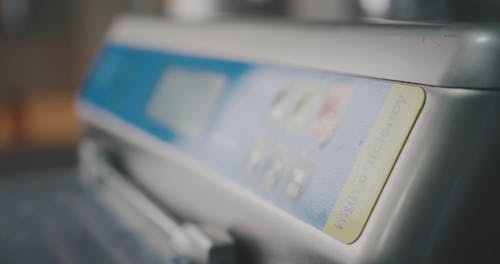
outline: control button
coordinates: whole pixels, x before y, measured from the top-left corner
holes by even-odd
[[[260,136],[256,141],[253,147],[248,154],[246,160],[244,164],[243,173],[243,177],[248,179],[253,178],[259,175],[265,162],[268,155],[268,150],[270,147],[270,139],[265,136]]]
[[[283,159],[281,158],[275,158],[275,159],[269,162],[264,170],[264,174],[263,183],[265,189],[267,190],[271,190],[275,188],[279,181],[281,176],[283,173],[285,167],[285,163]]]
[[[285,189],[285,197],[289,200],[295,200],[297,199],[299,195],[301,190],[301,186],[300,185],[293,182],[290,182]]]
[[[284,118],[287,114],[289,110],[289,106],[294,95],[291,90],[290,87],[287,86],[283,88],[278,93],[273,100],[269,114],[269,119],[273,121],[278,121],[276,122],[283,120]]]
[[[296,101],[294,105],[291,113],[288,120],[288,128],[299,133],[304,131],[317,110],[321,102],[321,95],[323,90],[321,85],[317,83],[315,84],[313,83],[309,88],[301,93],[299,97]]]
[[[286,200],[293,201],[297,199],[305,189],[312,175],[318,154],[318,150],[316,148],[312,148],[301,151],[297,163],[290,171],[287,177],[288,181],[285,186],[283,193],[283,195]]]
[[[310,135],[317,140],[322,144],[328,141],[332,136],[347,105],[352,93],[350,86],[342,85],[337,85],[329,90],[325,97],[324,101],[312,124],[310,131]]]
[[[274,190],[279,184],[283,176],[288,165],[288,155],[290,151],[293,147],[290,143],[282,140],[277,140],[273,153],[265,164],[263,170],[261,183],[262,183],[264,189],[269,192]]]
[[[297,199],[307,183],[309,177],[307,173],[303,169],[299,168],[295,168],[291,170],[290,177],[290,179],[288,183],[285,188],[284,193],[286,199],[289,200],[295,200]]]
[[[255,148],[249,153],[243,172],[243,176],[246,178],[252,178],[257,175],[260,167],[264,160],[264,156],[263,151],[257,148]]]
[[[298,184],[303,184],[307,180],[307,176],[303,170],[296,168],[292,171],[293,178],[291,179]]]

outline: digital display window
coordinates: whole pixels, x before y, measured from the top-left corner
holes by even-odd
[[[219,96],[225,85],[226,79],[224,75],[207,72],[190,71],[181,69],[173,68],[165,71],[153,93],[147,108],[147,111],[150,117],[183,136],[194,137],[199,136],[202,132]]]

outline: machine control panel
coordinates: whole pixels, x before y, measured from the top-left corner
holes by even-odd
[[[255,194],[270,203],[347,244],[353,243],[360,235],[425,101],[425,93],[420,87],[304,69],[279,67],[179,54],[166,51],[150,50],[109,44],[103,50],[81,93],[81,101],[108,112],[114,116],[148,133]]]

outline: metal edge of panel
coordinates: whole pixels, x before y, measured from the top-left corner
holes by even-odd
[[[431,24],[341,25],[316,24],[312,25],[274,21],[240,21],[225,20],[196,24],[188,24],[147,17],[126,15],[117,19],[109,34],[108,41],[112,43],[128,44],[139,47],[172,51],[187,54],[259,63],[315,69],[371,78],[383,79],[441,87],[481,89],[500,89],[500,75],[496,74],[500,69],[500,24],[453,24],[445,25]]]
[[[488,220],[496,214],[490,210],[500,198],[498,194],[486,189],[482,194],[480,190],[488,186],[485,182],[496,182],[500,171],[500,165],[494,160],[500,157],[500,139],[496,136],[500,130],[500,93],[492,91],[476,91],[460,89],[441,89],[427,86],[427,102],[401,155],[387,183],[372,217],[384,219],[383,221],[374,220],[366,229],[377,230],[386,225],[392,226],[389,232],[379,232],[372,244],[380,246],[378,251],[382,263],[435,263],[455,261],[462,262],[466,257],[483,256],[482,247],[490,247],[495,244],[488,232],[498,232],[500,228]],[[491,199],[481,204],[476,204],[474,210],[469,209],[471,202],[484,195]],[[467,223],[476,223],[484,219],[484,226],[467,227]],[[488,257],[499,258],[490,251]],[[474,228],[479,232],[466,232]],[[467,217],[460,211],[468,211]],[[477,213],[482,213],[481,217],[477,217]],[[461,248],[461,251],[449,250]],[[482,241],[476,241],[479,236]]]

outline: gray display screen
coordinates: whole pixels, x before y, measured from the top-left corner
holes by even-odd
[[[171,129],[175,132],[187,137],[196,137],[200,135],[227,80],[224,75],[207,72],[199,72],[173,68],[165,71],[153,93],[147,108],[147,111],[150,117]]]

